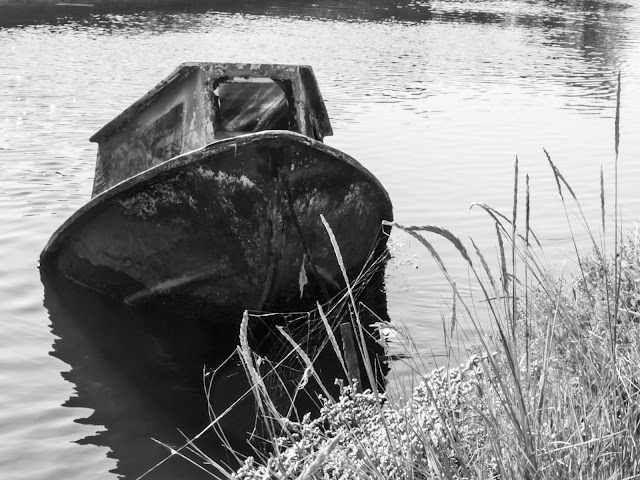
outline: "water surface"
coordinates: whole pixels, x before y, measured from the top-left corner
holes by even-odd
[[[188,357],[163,342],[171,331],[145,337],[144,322],[119,313],[119,325],[104,333],[99,325],[113,319],[117,307],[75,295],[60,301],[54,289],[44,289],[37,267],[37,256],[54,230],[90,197],[96,148],[86,139],[184,61],[303,63],[313,65],[336,134],[325,141],[360,160],[388,188],[399,223],[442,225],[460,236],[466,244],[471,235],[489,258],[497,257],[494,225],[472,202],[486,203],[510,215],[512,202],[514,161],[518,156],[522,193],[525,173],[530,175],[532,225],[541,240],[549,267],[557,272],[573,268],[571,233],[542,147],[546,148],[581,200],[584,213],[597,231],[600,215],[599,175],[602,167],[605,179],[608,231],[612,231],[614,184],[614,116],[617,71],[622,71],[622,118],[618,190],[623,227],[628,233],[639,219],[640,196],[636,194],[640,148],[640,13],[635,3],[623,1],[442,1],[408,2],[375,1],[245,2],[190,2],[187,8],[133,10],[114,4],[90,10],[0,10],[0,160],[1,164],[0,215],[0,352],[0,476],[15,479],[72,479],[132,477],[152,466],[166,452],[149,437],[176,443],[176,427],[192,432],[206,413],[204,394],[199,390],[201,356]],[[395,231],[390,241],[392,257],[387,269],[388,308],[393,321],[407,323],[422,351],[442,356],[441,317],[447,317],[451,290],[427,253],[408,237]],[[433,238],[458,285],[466,285],[469,272],[453,248]],[[198,468],[173,460],[150,473],[149,479],[198,474]],[[573,232],[581,249],[589,248],[588,236],[576,220]],[[139,361],[138,351],[147,351],[151,365]],[[118,336],[132,338],[119,344]]]

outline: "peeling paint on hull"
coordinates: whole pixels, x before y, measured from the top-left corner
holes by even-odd
[[[136,306],[177,310],[182,314],[211,315],[212,320],[238,315],[245,309],[266,310],[307,303],[312,306],[323,289],[332,292],[342,285],[341,275],[328,237],[320,219],[322,213],[333,229],[343,254],[350,277],[355,277],[366,263],[372,251],[385,249],[386,235],[381,226],[382,220],[392,220],[392,208],[387,193],[377,179],[351,157],[303,135],[284,131],[267,131],[224,140],[172,159],[126,180],[95,197],[56,231],[42,253],[41,266],[59,271],[76,282]],[[301,268],[305,270],[309,284],[300,287]]]

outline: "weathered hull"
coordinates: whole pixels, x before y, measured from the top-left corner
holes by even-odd
[[[56,231],[41,254],[41,265],[58,271],[76,282],[130,304],[222,318],[250,309],[258,310],[310,304],[344,286],[330,241],[320,218],[322,213],[334,231],[350,276],[354,277],[366,264],[372,253],[383,250],[386,238],[380,222],[392,219],[392,210],[388,195],[377,179],[353,159],[334,149],[296,133],[268,131],[222,141],[172,159],[131,178],[96,196]]]

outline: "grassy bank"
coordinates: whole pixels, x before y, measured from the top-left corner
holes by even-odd
[[[511,250],[521,278],[512,277],[506,250],[498,273],[491,272],[479,251],[472,257],[449,232],[439,232],[455,243],[482,285],[492,317],[492,328],[489,333],[478,324],[478,344],[468,361],[456,368],[441,368],[425,375],[407,401],[396,401],[376,392],[359,393],[347,385],[337,400],[324,399],[320,417],[295,423],[279,421],[276,412],[269,412],[280,426],[277,437],[272,439],[275,451],[261,458],[249,458],[234,477],[239,479],[278,478],[513,478],[637,478],[640,474],[640,372],[640,314],[638,310],[640,275],[640,246],[636,237],[622,242],[612,255],[605,255],[599,246],[579,258],[579,271],[563,278],[551,278],[540,269],[533,250],[515,233],[517,247]],[[447,333],[451,335],[462,317],[473,320],[473,310],[458,293]],[[515,237],[498,223],[499,236],[506,242]],[[410,338],[402,336],[407,354],[414,355]]]
[[[441,368],[425,375],[406,402],[397,402],[370,391],[359,393],[346,386],[337,401],[325,400],[320,417],[286,424],[274,444],[276,451],[267,457],[247,460],[235,478],[510,478],[635,478],[640,472],[640,400],[639,396],[640,334],[637,307],[640,260],[638,243],[632,240],[621,248],[617,273],[613,258],[606,259],[596,251],[581,258],[582,273],[562,279],[545,277],[532,270],[527,284],[517,288],[516,302],[512,301],[511,281],[500,285],[490,280],[485,301],[494,303],[494,333],[478,332],[482,341],[468,361],[456,368]],[[412,353],[410,339],[406,339],[407,353]]]
[[[291,422],[266,405],[264,412],[272,424],[274,452],[249,458],[233,477],[240,479],[289,478],[360,478],[503,478],[513,479],[554,478],[636,478],[640,476],[640,377],[639,373],[640,357],[640,246],[637,236],[620,242],[609,255],[594,241],[593,251],[579,256],[577,272],[559,278],[546,275],[530,245],[532,237],[496,215],[496,225],[502,259],[497,272],[492,272],[479,249],[472,256],[450,232],[431,228],[402,228],[417,238],[439,258],[422,233],[426,231],[445,236],[455,244],[482,288],[493,323],[488,330],[476,321],[474,305],[468,305],[451,282],[455,300],[446,330],[449,339],[463,318],[476,324],[476,342],[469,359],[460,366],[424,373],[409,336],[398,330],[398,337],[417,371],[422,371],[422,382],[413,389],[408,399],[393,399],[374,391],[357,392],[352,386],[343,386],[339,399],[324,398],[320,417]]]

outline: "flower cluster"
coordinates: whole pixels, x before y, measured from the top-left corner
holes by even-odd
[[[341,386],[341,396],[334,402],[323,398],[320,414],[315,420],[306,415],[300,423],[288,422],[285,434],[276,440],[273,453],[262,463],[249,457],[236,473],[237,480],[253,480],[274,478],[295,479],[305,474],[307,478],[339,479],[360,478],[432,478],[445,469],[454,478],[461,478],[461,467],[475,451],[484,434],[478,417],[484,409],[482,399],[484,369],[480,357],[473,357],[464,364],[447,372],[442,368],[424,376],[423,381],[415,388],[411,399],[399,407],[392,406],[384,395],[367,391],[359,393],[349,386]]]

